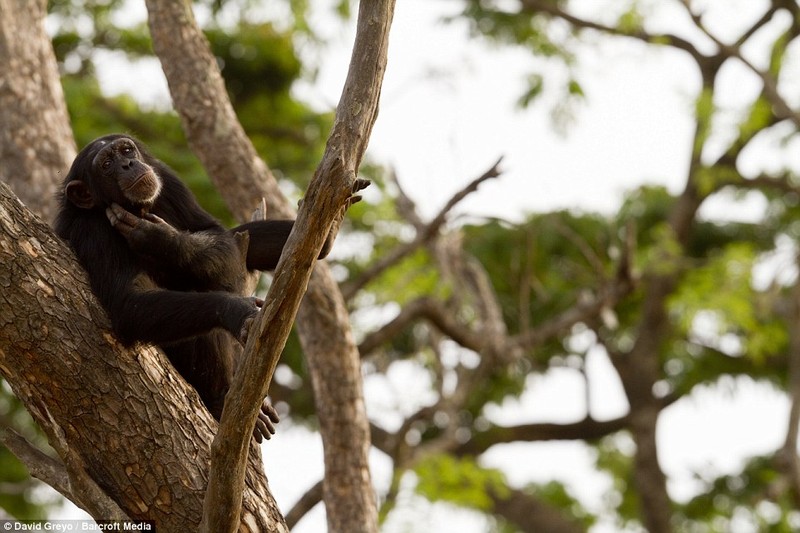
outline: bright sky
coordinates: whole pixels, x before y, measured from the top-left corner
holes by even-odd
[[[370,155],[375,161],[394,166],[404,187],[427,216],[433,214],[458,190],[504,155],[504,176],[488,183],[460,207],[459,213],[520,219],[522,213],[568,207],[611,212],[621,203],[623,192],[643,183],[659,183],[679,192],[685,178],[692,131],[691,113],[699,83],[697,73],[680,53],[654,50],[626,42],[585,46],[580,74],[588,98],[563,136],[556,133],[548,112],[555,99],[547,92],[542,103],[524,111],[514,106],[532,69],[546,69],[546,80],[563,78],[558,66],[533,59],[522,51],[494,48],[469,38],[465,23],[442,24],[440,16],[457,12],[460,1],[399,0],[396,13],[380,114],[371,139]],[[697,487],[693,472],[735,472],[744,457],[774,450],[784,439],[789,405],[783,393],[742,380],[703,390],[667,409],[659,425],[660,460],[670,479],[669,489],[675,498],[687,498]],[[579,443],[498,446],[485,455],[485,465],[503,468],[514,485],[556,479],[566,481],[585,504],[598,510],[608,481],[594,472],[590,453]],[[282,423],[277,436],[263,447],[271,486],[284,511],[322,476],[322,452],[318,436]],[[529,391],[518,401],[510,401],[488,413],[493,420],[507,424],[535,421],[573,421],[585,416],[583,382],[569,370],[554,370],[545,376],[531,380]],[[487,529],[481,517],[449,507],[431,506],[406,494],[384,531],[408,531],[413,523],[430,523],[430,531],[468,533]],[[386,377],[367,378],[368,409],[374,418],[412,409],[426,390],[412,390],[414,368],[400,366]],[[345,31],[325,53],[325,65],[315,83],[298,85],[297,95],[323,108],[330,108],[338,101],[349,58],[352,36]],[[621,388],[604,354],[594,351],[589,359],[593,416],[602,419],[618,416],[628,409]],[[762,6],[762,0],[705,1],[720,17],[712,29],[725,33]],[[757,88],[742,69],[729,68],[723,79],[731,89],[718,102],[728,108],[747,100]],[[109,60],[98,73],[108,91],[142,92],[142,87],[123,86],[131,69]],[[779,158],[800,169],[799,159],[766,145],[763,152],[751,157],[754,170],[772,164]],[[758,195],[749,195],[736,208],[737,215],[756,220],[764,206]],[[659,29],[672,29],[682,16],[666,2],[657,3]],[[324,513],[319,505],[296,529],[298,533],[324,531]],[[389,462],[375,451],[373,477],[381,491],[389,485]],[[140,66],[154,81],[147,88],[164,100],[167,92],[156,64]],[[606,12],[620,3],[609,0],[586,0],[577,3],[585,11]],[[715,201],[703,210],[706,216],[729,216],[731,203]],[[608,524],[597,527],[594,532],[614,531]]]
[[[697,77],[670,53],[645,55],[609,46],[612,59],[598,61],[586,69],[587,85],[591,87],[588,104],[578,109],[577,120],[564,138],[555,133],[549,111],[558,95],[547,92],[541,105],[522,111],[515,104],[524,90],[526,76],[535,69],[547,69],[546,81],[554,86],[565,76],[559,66],[535,59],[525,51],[496,48],[489,50],[483,41],[467,39],[468,27],[464,22],[440,23],[441,16],[455,13],[460,2],[427,2],[423,0],[400,1],[393,26],[389,61],[379,118],[372,136],[370,152],[375,159],[395,166],[402,182],[427,212],[432,213],[458,189],[488,168],[501,155],[506,173],[465,204],[462,211],[514,218],[525,212],[575,206],[609,211],[619,204],[622,191],[644,179],[677,185],[685,172],[691,124],[686,114],[675,111],[691,105]],[[318,86],[300,91],[301,96],[325,94],[322,101],[335,102],[345,74],[348,56],[345,50],[324,68]],[[631,141],[635,139],[637,148],[631,151]]]

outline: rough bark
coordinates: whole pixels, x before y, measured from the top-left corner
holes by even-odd
[[[199,524],[210,456],[210,444],[217,427],[192,388],[179,376],[160,352],[151,348],[124,349],[112,336],[105,316],[89,288],[73,255],[45,224],[26,209],[6,186],[0,183],[0,332],[0,372],[42,427],[56,450],[69,450],[71,457],[60,457],[67,466],[75,463],[133,519],[154,520],[159,530],[182,532]],[[269,492],[257,446],[252,446],[248,461],[248,473],[241,529],[245,531],[285,531],[281,516]],[[97,520],[109,517],[94,515]]]
[[[352,336],[343,298],[327,266],[323,263],[317,265],[298,316],[298,331],[309,363],[325,448],[326,478],[325,498],[330,531],[372,531],[376,530],[376,506],[367,466],[369,433],[363,398],[358,353]],[[293,210],[279,192],[274,179],[265,163],[258,157],[235,117],[216,64],[186,2],[148,0],[149,20],[155,49],[161,60],[173,98],[191,146],[201,159],[232,211],[242,220],[251,209],[254,200],[264,195],[271,216],[292,216]],[[351,68],[325,158],[316,174],[327,178],[316,190],[310,189],[306,199],[306,206],[329,202],[341,206],[343,186],[355,176],[375,119],[386,54],[386,41],[394,1],[362,2],[359,29],[362,41],[356,44]],[[318,237],[326,235],[329,222],[317,217],[297,225],[309,224]]]
[[[44,28],[47,1],[43,0],[0,0],[0,63],[2,70],[0,77],[0,166],[0,181],[9,183],[25,204],[47,220],[51,220],[55,207],[54,184],[59,172],[66,172],[76,152],[68,117],[56,61],[49,38]]]

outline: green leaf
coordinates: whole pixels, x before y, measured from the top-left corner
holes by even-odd
[[[447,455],[435,455],[421,461],[415,466],[414,471],[418,477],[416,492],[432,501],[446,501],[458,505],[485,511],[490,511],[493,506],[492,498],[487,494],[491,491],[501,497],[508,494],[504,474],[499,470],[480,467],[472,458],[457,458]]]
[[[622,33],[633,34],[638,32],[642,29],[643,23],[643,18],[641,14],[634,5],[627,11],[620,16],[617,23],[617,26]]]
[[[542,74],[532,74],[528,76],[527,84],[528,82],[528,88],[519,99],[517,105],[522,108],[528,107],[533,101],[541,95],[544,85],[544,80]]]

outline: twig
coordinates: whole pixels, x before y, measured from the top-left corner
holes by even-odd
[[[388,175],[388,179],[393,182],[397,190],[397,197],[395,203],[397,209],[400,215],[413,225],[418,231],[422,231],[425,225],[417,212],[415,202],[406,194],[397,177],[396,169],[391,168]]]
[[[0,442],[18,459],[26,466],[31,476],[49,485],[69,500],[74,502],[74,498],[65,466],[62,462],[46,454],[14,430],[10,428],[2,428],[0,432]]]
[[[703,61],[704,57],[692,43],[674,34],[653,34],[640,30],[629,32],[613,27],[582,19],[563,10],[559,3],[551,2],[547,0],[522,0],[523,9],[532,13],[545,13],[563,20],[580,29],[589,29],[612,35],[630,37],[651,44],[656,43],[668,45],[687,52],[699,62]]]
[[[397,246],[378,261],[372,265],[356,279],[342,286],[342,292],[346,300],[352,298],[358,291],[380,275],[386,270],[400,261],[422,245],[431,240],[446,221],[449,213],[455,206],[470,194],[478,189],[481,183],[490,179],[500,176],[501,172],[499,166],[503,159],[501,156],[490,168],[454,195],[428,224],[418,231],[414,240]],[[408,199],[405,195],[401,193],[401,197]]]
[[[800,113],[792,109],[783,97],[779,94],[777,80],[768,72],[760,69],[742,55],[741,48],[744,37],[750,35],[748,31],[733,45],[729,45],[723,42],[705,27],[700,16],[694,12],[686,2],[682,2],[687,12],[697,27],[710,39],[716,44],[722,54],[727,57],[736,58],[761,79],[764,94],[776,109],[776,114],[779,118],[791,120],[796,125],[800,127]],[[762,18],[753,28],[757,29],[758,24],[764,19]],[[773,6],[768,14],[772,11],[778,9]]]

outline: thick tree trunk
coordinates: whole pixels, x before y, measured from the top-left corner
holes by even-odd
[[[55,211],[55,184],[66,172],[76,152],[59,76],[57,64],[50,40],[44,29],[47,0],[0,0],[0,61],[3,71],[0,77],[0,180],[9,184],[28,207],[50,221]]]
[[[218,425],[201,404],[199,398],[158,351],[152,348],[129,350],[119,345],[108,329],[108,320],[95,300],[71,251],[38,219],[30,213],[4,184],[0,186],[0,372],[46,433],[54,448],[68,450],[71,457],[61,457],[65,463],[75,463],[133,519],[154,520],[160,532],[195,530],[200,520],[210,454],[210,445]],[[257,445],[251,445],[242,519],[243,531],[286,531],[285,525],[267,486]],[[82,494],[76,490],[73,496],[84,509],[93,507],[80,501]]]
[[[297,325],[302,346],[309,362],[309,370],[315,394],[315,404],[324,442],[325,474],[323,485],[323,496],[326,503],[328,523],[330,532],[377,531],[377,507],[368,464],[370,437],[362,386],[360,357],[350,328],[338,326],[349,323],[348,313],[328,264],[319,264],[313,274],[303,304],[299,309]]]

